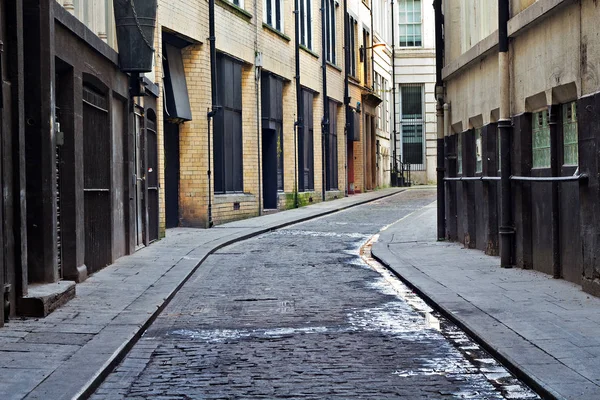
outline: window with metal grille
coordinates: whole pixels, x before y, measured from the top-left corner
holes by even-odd
[[[312,19],[311,0],[300,0],[300,44],[304,46],[309,49],[312,49]]]
[[[567,104],[562,105],[563,144],[563,165],[578,165],[578,134],[577,111],[577,102],[572,102]]]
[[[482,148],[482,128],[481,127],[475,129],[475,147],[476,153],[475,151],[476,161],[476,173],[481,173],[482,171],[482,158],[483,160],[482,153],[483,149]]]
[[[547,109],[542,111],[533,113],[532,124],[532,144],[533,168],[549,168],[551,164],[551,152],[550,131],[548,121],[549,115]]]
[[[242,150],[243,146],[242,135],[242,88],[241,81],[242,67],[239,62],[222,54],[217,55],[217,88],[220,108],[214,119],[214,148],[213,152],[214,162],[214,193],[243,192],[243,155]]]
[[[424,129],[423,84],[404,84],[400,86],[400,119],[402,147],[402,162],[413,164],[413,169],[420,169],[424,168]]]
[[[263,8],[263,12],[264,22],[279,31],[283,32],[284,28],[283,19],[282,6],[283,8],[283,0],[264,0]]]
[[[351,16],[347,14],[349,28],[349,39],[350,55],[349,74],[354,77],[358,76],[357,75],[356,68],[357,64],[356,43],[357,27],[357,23],[355,19]]]
[[[327,151],[327,163],[326,186],[327,190],[334,190],[338,188],[338,157],[337,134],[337,122],[338,104],[332,101],[329,101],[329,132],[327,144],[328,144]]]
[[[325,48],[326,56],[326,60],[334,65],[336,62],[336,53],[335,49],[336,43],[336,25],[335,21],[336,7],[335,0],[325,0],[325,14],[326,27],[325,25],[324,30],[326,37],[326,50]]]
[[[399,45],[402,47],[422,47],[422,7],[421,0],[399,0]]]

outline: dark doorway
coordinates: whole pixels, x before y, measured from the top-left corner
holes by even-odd
[[[261,91],[262,129],[262,167],[263,189],[263,207],[266,209],[277,209],[277,193],[284,190],[283,183],[283,131],[282,127],[283,123],[283,80],[279,77],[269,72],[263,71],[261,78]]]
[[[159,236],[159,199],[158,154],[156,127],[156,115],[153,109],[148,109],[146,113],[146,173],[148,220],[148,238],[149,242],[157,240]]]
[[[262,167],[263,189],[263,203],[265,209],[277,209],[277,174],[278,170],[277,165],[277,132],[273,129],[263,129],[262,134]]]
[[[165,190],[166,228],[173,228],[179,226],[179,183],[180,167],[179,144],[179,125],[168,122],[165,122],[164,127],[165,136],[164,140],[165,146]]]
[[[136,227],[135,242],[136,250],[144,245],[145,219],[144,194],[144,179],[143,146],[143,119],[142,110],[137,108],[137,105],[134,114],[134,155],[135,177],[135,187],[134,191],[135,195],[135,227]]]
[[[85,255],[85,262],[90,272],[94,272],[104,267],[112,262],[111,241],[112,222],[111,215],[111,192],[110,175],[112,170],[110,161],[111,153],[110,127],[108,109],[108,95],[94,87],[85,85],[83,89],[83,114],[84,176]]]

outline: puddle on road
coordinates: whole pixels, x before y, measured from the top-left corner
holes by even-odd
[[[391,302],[382,307],[368,310],[361,310],[365,317],[371,317],[371,322],[361,321],[366,327],[370,324],[380,327],[382,331],[398,334],[409,332],[418,339],[421,335],[444,337],[458,352],[459,357],[449,357],[426,360],[423,367],[415,369],[395,371],[394,374],[403,377],[465,374],[469,378],[481,373],[506,399],[537,399],[541,398],[515,377],[504,367],[484,350],[465,333],[434,310],[422,299],[389,270],[372,257],[371,251],[373,244],[379,239],[379,234],[375,234],[359,247],[360,261],[380,274],[381,278],[376,280],[370,284],[373,288],[385,294],[401,298],[403,302]],[[389,308],[395,306],[400,309],[408,306],[414,310],[420,318],[410,318],[410,322],[406,320],[407,313]],[[476,390],[452,394],[458,398],[480,398],[480,393]],[[403,317],[404,321],[389,321]],[[482,383],[473,381],[475,388]],[[392,329],[402,325],[402,329]]]

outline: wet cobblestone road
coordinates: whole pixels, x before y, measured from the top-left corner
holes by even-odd
[[[436,192],[431,190],[411,190],[388,198],[273,232],[224,248],[207,259],[122,362],[93,395],[91,399],[273,399],[287,398],[310,399],[418,399],[423,398],[526,399],[538,398],[457,328],[437,315],[399,281],[369,257],[367,241],[383,227],[432,202]]]

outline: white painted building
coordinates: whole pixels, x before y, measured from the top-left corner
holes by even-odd
[[[435,30],[434,11],[431,1],[413,0],[394,0],[395,75],[396,91],[396,150],[399,159],[411,166],[413,184],[436,183],[436,138],[435,65]]]

